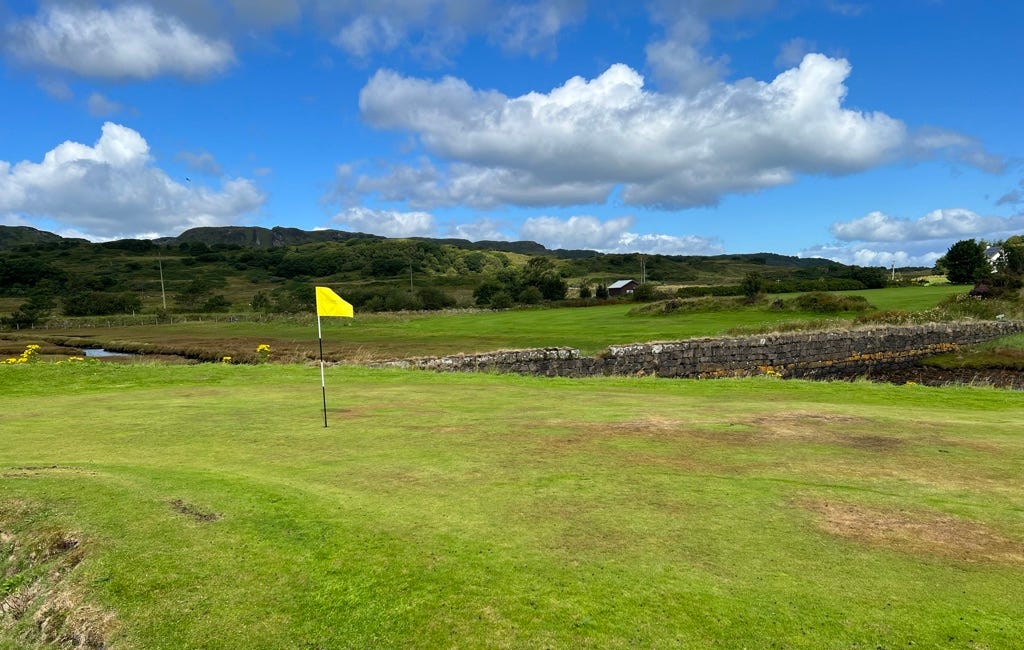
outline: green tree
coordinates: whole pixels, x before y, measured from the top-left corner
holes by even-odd
[[[748,301],[754,301],[764,290],[764,280],[762,275],[755,271],[747,273],[744,277],[741,286],[744,295]]]
[[[634,301],[641,302],[651,302],[665,298],[663,294],[658,288],[657,285],[648,282],[637,286],[632,295]]]
[[[936,264],[945,269],[948,280],[954,284],[967,284],[976,282],[988,276],[992,270],[985,254],[985,244],[972,239],[955,242]]]

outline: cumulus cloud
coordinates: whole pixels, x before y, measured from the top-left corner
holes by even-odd
[[[431,162],[375,177],[362,176],[352,181],[357,190],[382,192],[390,200],[407,200],[421,207],[458,203],[487,207],[507,203],[522,205],[600,203],[620,184],[627,204],[680,208],[715,204],[724,194],[752,192],[793,182],[799,174],[850,174],[888,162],[904,154],[909,138],[904,123],[887,115],[844,108],[845,80],[852,69],[847,61],[809,53],[797,68],[786,70],[769,83],[749,79],[713,86],[693,97],[646,91],[643,76],[624,64],[615,64],[593,80],[575,77],[547,93],[533,92],[517,97],[472,88],[465,81],[451,77],[435,81],[407,77],[386,69],[376,73],[360,93],[360,106],[364,120],[376,128],[412,132],[430,155],[451,162],[444,170]],[[415,183],[402,186],[409,176],[417,177]]]
[[[528,218],[520,228],[520,237],[536,241],[550,248],[591,249],[606,252],[638,252],[683,255],[710,255],[725,252],[719,240],[692,236],[681,237],[661,234],[639,234],[628,232],[635,220],[630,216],[603,221],[591,216],[573,216],[566,219],[545,216]]]
[[[473,222],[460,224],[452,224],[447,230],[447,236],[475,241],[508,241],[512,239],[505,231],[507,225],[500,221],[487,218],[481,218]]]
[[[948,245],[937,248],[919,247],[915,250],[906,250],[899,248],[876,246],[828,244],[815,246],[801,251],[798,256],[808,258],[825,258],[848,264],[869,267],[889,267],[894,265],[898,267],[931,267],[939,257],[945,254]]]
[[[52,220],[97,239],[175,234],[192,227],[232,224],[262,206],[266,197],[250,180],[240,178],[225,180],[218,191],[202,187],[186,187],[174,181],[153,164],[148,144],[137,131],[108,121],[103,125],[101,137],[93,146],[67,141],[47,152],[40,163],[24,161],[15,164],[0,160],[0,213],[12,213],[30,220]]]
[[[1013,217],[982,216],[970,210],[957,208],[935,210],[917,219],[895,218],[877,210],[865,216],[848,222],[835,222],[830,228],[833,235],[841,241],[886,242],[899,242],[954,238],[958,239],[982,237],[987,238],[1024,229],[1024,214]]]
[[[344,209],[333,217],[334,222],[351,231],[370,233],[387,237],[409,237],[420,236],[427,237],[434,236],[436,230],[433,216],[425,212],[403,212],[384,210],[377,210],[359,206],[355,206]]]
[[[711,31],[710,22],[722,18],[736,18],[764,13],[774,5],[774,0],[650,0],[647,4],[652,22],[664,28],[664,33],[646,45],[646,65],[661,91],[673,93],[694,94],[723,79],[728,72],[728,57],[705,54]]]
[[[18,22],[7,28],[5,49],[9,55],[27,64],[67,71],[83,76],[111,79],[147,79],[166,74],[188,77],[198,77],[222,71],[234,62],[234,54],[229,42],[195,33],[179,19],[167,14],[160,14],[148,5],[123,5],[109,9],[84,6],[53,4],[35,17]]]
[[[878,211],[850,221],[833,223],[830,229],[838,242],[812,247],[800,253],[807,257],[825,257],[842,262],[867,266],[888,266],[894,263],[898,266],[931,266],[955,241],[966,239],[1000,240],[1024,230],[1024,215],[1005,217],[980,215],[966,208],[938,209],[916,219],[894,217]]]

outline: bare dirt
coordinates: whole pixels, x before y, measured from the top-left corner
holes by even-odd
[[[827,533],[868,545],[902,552],[943,557],[965,562],[991,562],[1024,564],[1024,541],[1009,539],[984,524],[933,510],[916,510],[888,509],[836,501],[806,501],[799,504],[817,515],[819,527]]]

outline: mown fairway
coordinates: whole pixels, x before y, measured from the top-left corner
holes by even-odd
[[[328,370],[329,429],[322,428],[318,370],[307,365],[162,366],[85,363],[0,366],[0,563],[6,563],[0,597],[21,615],[0,614],[0,647],[21,648],[37,626],[106,638],[111,648],[566,647],[1015,648],[1024,636],[1024,446],[1021,393],[988,389],[784,382],[765,378],[703,382],[638,379],[557,380],[485,375],[446,375],[336,367]]]

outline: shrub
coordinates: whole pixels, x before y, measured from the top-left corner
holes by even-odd
[[[865,311],[873,308],[863,296],[840,296],[825,292],[813,292],[798,296],[790,300],[789,304],[796,310],[817,313],[838,313],[850,311]]]
[[[645,283],[638,286],[633,293],[633,300],[640,302],[650,302],[663,299],[665,297],[662,291],[660,291],[656,285],[649,283]]]
[[[538,287],[532,285],[528,285],[518,294],[518,300],[520,303],[529,305],[540,303],[544,297],[541,291]]]
[[[501,290],[494,294],[490,299],[489,306],[494,309],[507,309],[513,306],[514,302],[511,295],[507,291]]]

